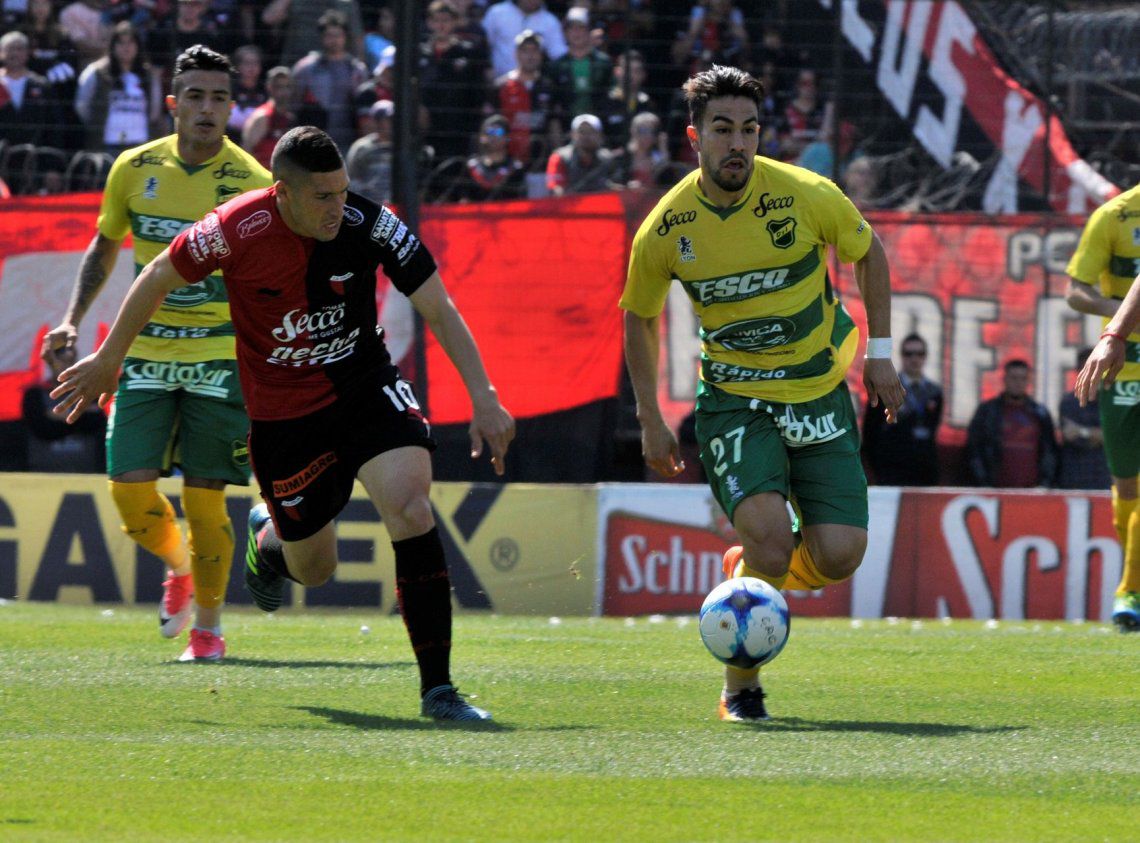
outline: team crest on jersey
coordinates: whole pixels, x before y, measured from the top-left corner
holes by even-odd
[[[215,187],[215,206],[220,205],[238,195],[242,192],[240,188],[222,184]]]
[[[677,243],[680,255],[681,262],[691,262],[696,260],[692,240],[686,236],[683,235],[678,238]]]
[[[150,176],[146,180],[144,185],[143,198],[148,199],[153,199],[157,198],[158,179],[154,176]]]
[[[782,249],[787,249],[795,243],[796,219],[790,217],[776,220],[772,220],[765,224],[765,228],[768,232],[775,247]]]

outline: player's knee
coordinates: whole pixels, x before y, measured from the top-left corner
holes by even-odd
[[[744,548],[744,559],[747,567],[770,576],[779,577],[787,573],[794,544],[793,534],[790,529],[767,528],[763,525],[741,523],[736,526]]]
[[[382,517],[387,525],[390,534],[395,540],[425,534],[435,525],[430,499],[426,494],[415,494],[394,502],[382,512]]]
[[[310,588],[323,585],[331,579],[337,567],[337,560],[322,556],[316,558],[306,559],[295,564],[293,560],[288,561],[291,574],[304,586]]]
[[[822,575],[833,581],[841,581],[852,577],[863,561],[867,543],[866,531],[853,529],[837,535],[828,536],[816,541],[813,546],[809,546],[814,563]]]

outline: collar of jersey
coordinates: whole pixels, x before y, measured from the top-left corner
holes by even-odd
[[[699,175],[694,185],[694,195],[699,202],[722,220],[726,220],[747,205],[754,191],[759,172],[759,165],[757,164],[754,169],[748,185],[748,190],[739,202],[726,208],[719,207],[707,199],[700,186]]]

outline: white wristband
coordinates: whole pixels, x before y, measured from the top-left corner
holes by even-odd
[[[892,351],[892,339],[889,337],[870,337],[867,341],[865,359],[890,359]]]

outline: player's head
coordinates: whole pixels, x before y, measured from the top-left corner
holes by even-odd
[[[349,183],[343,159],[335,143],[327,133],[313,126],[300,126],[286,132],[277,143],[271,157],[271,170],[276,183],[278,206],[284,220],[290,229],[303,236],[325,241],[335,239],[341,225]]]
[[[683,88],[690,115],[690,125],[687,129],[688,137],[701,162],[702,176],[709,179],[722,190],[731,193],[742,190],[750,178],[759,144],[759,110],[764,94],[763,83],[746,72],[736,68],[714,65],[709,69],[696,74],[685,83]]]
[[[175,127],[180,139],[202,147],[216,146],[221,142],[232,107],[232,66],[228,57],[200,44],[189,47],[176,58],[172,79],[172,93],[166,97],[166,104],[175,121]]]

